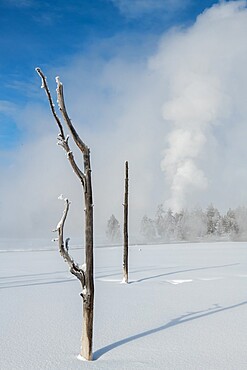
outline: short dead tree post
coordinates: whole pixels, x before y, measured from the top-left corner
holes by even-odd
[[[128,175],[128,161],[126,161],[125,164],[125,185],[124,202],[123,207],[124,205],[124,237],[123,256],[123,281],[124,283],[128,283],[128,180],[129,182]]]
[[[58,77],[56,78],[57,86],[57,98],[58,106],[64,121],[71,134],[73,139],[83,156],[84,167],[82,171],[78,166],[69,145],[69,137],[64,135],[64,129],[61,121],[56,112],[55,108],[45,76],[39,67],[35,69],[41,78],[42,82],[42,86],[45,90],[53,116],[59,129],[58,139],[58,143],[65,151],[73,170],[81,182],[82,190],[84,195],[85,209],[85,262],[84,266],[80,266],[74,262],[68,251],[68,247],[69,237],[64,244],[63,235],[63,229],[69,208],[69,201],[65,198],[65,207],[63,215],[57,226],[56,230],[58,234],[59,249],[61,254],[70,267],[70,272],[78,278],[82,286],[82,291],[81,295],[83,302],[83,327],[82,331],[81,356],[87,360],[92,360],[93,326],[94,300],[94,281],[93,258],[93,202],[91,177],[90,150],[86,144],[82,141],[74,127],[68,115],[65,105],[63,90],[63,86]]]

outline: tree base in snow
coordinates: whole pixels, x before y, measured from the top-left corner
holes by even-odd
[[[78,360],[83,361],[88,361],[88,360],[84,358],[80,353],[77,357]]]

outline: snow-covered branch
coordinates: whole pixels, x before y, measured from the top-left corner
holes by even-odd
[[[75,263],[69,252],[69,238],[64,243],[63,234],[64,225],[69,209],[69,201],[65,199],[65,208],[62,217],[57,226],[59,249],[65,261],[69,264],[71,273],[75,275],[80,281],[82,285],[82,291],[81,295],[83,299],[83,322],[82,345],[81,355],[88,360],[92,360],[93,326],[94,298],[94,288],[93,247],[93,199],[91,173],[90,154],[90,149],[81,139],[77,133],[67,113],[64,101],[63,87],[58,77],[56,78],[57,86],[57,100],[60,112],[71,134],[76,145],[82,154],[84,167],[81,171],[76,163],[72,152],[69,147],[68,138],[64,136],[63,126],[56,113],[50,92],[44,75],[40,68],[35,68],[42,81],[42,87],[46,92],[52,112],[60,131],[58,137],[58,143],[65,151],[75,174],[79,177],[83,189],[85,205],[85,260],[86,268],[82,267]]]
[[[55,107],[46,79],[45,75],[39,67],[38,66],[35,70],[39,75],[41,79],[42,83],[41,88],[44,88],[48,98],[49,103],[52,113],[59,128],[61,137],[64,139],[65,139],[65,137],[62,125],[60,120],[56,112]]]
[[[56,229],[54,231],[58,231],[58,238],[59,250],[61,255],[68,264],[70,269],[70,271],[73,275],[77,277],[81,283],[82,287],[82,294],[81,294],[84,300],[83,290],[84,292],[85,290],[85,283],[86,285],[85,276],[85,265],[81,266],[80,266],[75,262],[73,258],[69,253],[69,238],[66,239],[64,244],[64,239],[63,235],[64,231],[64,225],[68,214],[70,202],[67,198],[63,200],[65,201],[65,207],[61,218],[57,225]]]
[[[59,128],[60,132],[58,135],[58,145],[59,145],[64,149],[67,154],[67,157],[75,173],[79,178],[83,185],[84,187],[85,185],[85,176],[76,163],[76,162],[74,158],[73,153],[70,148],[68,142],[69,136],[65,136],[62,124],[56,112],[54,103],[53,102],[51,94],[44,74],[40,68],[36,68],[36,70],[40,77],[41,77],[42,85],[41,87],[45,89],[51,109],[56,122]],[[60,107],[60,103],[61,97],[59,100],[58,98],[59,109],[62,111]],[[63,85],[60,83],[59,81],[60,85]]]
[[[69,137],[68,135],[65,139],[60,135],[59,134],[57,138],[58,142],[57,144],[61,146],[65,151],[67,153],[67,157],[75,173],[79,178],[84,186],[85,186],[85,176],[76,163],[74,157],[73,153],[70,148],[68,142]]]
[[[88,153],[89,149],[86,144],[82,141],[74,127],[68,115],[65,104],[63,90],[63,86],[61,82],[60,81],[59,77],[56,77],[57,89],[56,88],[57,94],[57,99],[58,105],[64,120],[68,127],[72,135],[75,142],[75,143],[81,151],[83,153]]]

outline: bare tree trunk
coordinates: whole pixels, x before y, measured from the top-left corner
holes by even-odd
[[[84,300],[83,298],[83,318],[82,341],[81,354],[84,358],[88,360],[92,360],[93,323],[94,309],[94,277],[93,254],[93,205],[92,190],[91,175],[90,156],[90,152],[88,148],[88,152],[84,154],[84,167],[85,171],[86,181],[84,189],[85,209],[85,250],[86,272],[86,284],[87,298]]]
[[[128,283],[128,180],[129,182],[128,175],[128,161],[126,161],[125,164],[125,185],[124,202],[123,207],[124,205],[124,239],[123,258],[123,282]]]
[[[59,128],[58,143],[66,151],[68,159],[75,173],[78,177],[81,183],[84,195],[85,207],[85,261],[84,268],[76,264],[68,252],[68,238],[64,245],[63,236],[63,229],[69,207],[69,200],[65,200],[66,206],[62,218],[59,223],[56,230],[59,235],[59,249],[61,254],[70,267],[70,272],[78,278],[82,286],[82,291],[81,295],[83,300],[83,328],[82,337],[81,356],[88,360],[92,360],[93,328],[94,304],[94,277],[93,254],[93,202],[90,157],[90,150],[87,146],[81,139],[77,133],[67,113],[64,100],[63,90],[63,86],[60,82],[58,77],[56,78],[57,86],[57,99],[60,112],[72,136],[75,143],[83,155],[84,165],[83,171],[78,167],[68,142],[69,136],[65,137],[63,126],[55,110],[55,106],[52,99],[47,83],[46,78],[40,68],[36,68],[37,73],[41,76],[42,83],[41,87],[45,89],[52,113]]]

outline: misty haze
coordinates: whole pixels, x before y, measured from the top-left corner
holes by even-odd
[[[1,313],[0,318],[0,368],[4,370],[122,369],[213,370],[245,370],[247,366],[246,344],[247,211],[247,0],[86,0],[81,5],[79,1],[0,0],[1,45],[0,66],[0,272]],[[86,358],[80,348],[81,326],[88,333],[80,313],[89,311],[87,298],[94,296],[94,287],[88,288],[88,269],[95,283],[93,352]],[[64,119],[58,92],[60,83],[56,76],[61,78],[68,117],[85,145],[81,153]],[[88,221],[85,216],[91,209],[93,255],[89,269],[87,253]],[[39,66],[47,79],[51,95],[50,102],[42,78],[34,70]],[[86,201],[89,172],[92,177],[92,203]],[[58,116],[65,128],[65,136],[50,108],[51,99]],[[122,279],[123,255],[128,267],[128,279]],[[90,148],[91,166],[85,169],[85,151]],[[71,167],[71,155],[80,170]],[[128,180],[124,170],[128,160]]]

